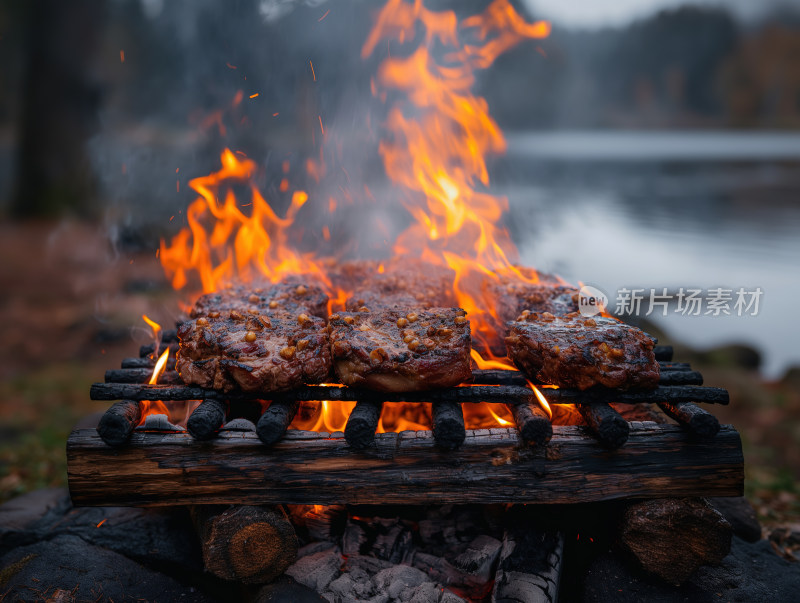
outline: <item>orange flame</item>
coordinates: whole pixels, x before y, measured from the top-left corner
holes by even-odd
[[[149,385],[153,385],[157,384],[158,377],[164,372],[169,355],[170,350],[166,349],[161,355],[156,363],[151,377],[149,381]]]
[[[553,413],[549,403],[540,390],[532,383],[528,380],[528,384],[534,392],[539,404],[543,410],[547,413],[549,418],[553,419]]]
[[[507,199],[486,193],[489,183],[486,156],[505,152],[506,144],[502,132],[490,114],[486,100],[470,91],[475,81],[474,70],[488,68],[498,56],[524,40],[548,37],[551,25],[542,21],[528,24],[518,15],[508,0],[494,0],[483,13],[466,19],[459,25],[453,11],[436,12],[426,9],[420,0],[389,0],[381,11],[361,53],[369,57],[383,38],[403,42],[422,38],[419,46],[408,56],[392,56],[382,61],[372,92],[385,100],[390,92],[400,98],[391,105],[385,125],[391,136],[381,141],[379,149],[389,178],[409,191],[406,206],[416,222],[400,236],[393,249],[398,255],[421,249],[426,260],[451,267],[456,273],[454,288],[459,305],[468,311],[475,341],[484,351],[497,332],[498,322],[491,303],[480,292],[479,283],[487,278],[497,280],[502,275],[532,282],[539,280],[535,272],[524,274],[512,264],[518,253],[500,219],[507,208]],[[439,61],[432,50],[435,40],[447,49]],[[460,44],[461,34],[475,42]],[[417,36],[417,26],[425,32]]]
[[[291,227],[299,211],[309,198],[302,189],[292,192],[290,205],[284,217],[279,217],[257,189],[253,181],[256,170],[255,162],[245,157],[239,158],[228,148],[221,155],[222,169],[207,176],[193,179],[188,185],[200,195],[187,210],[188,226],[176,235],[169,245],[162,240],[160,248],[160,260],[175,289],[182,289],[189,284],[189,275],[196,272],[203,292],[212,292],[236,280],[248,282],[259,275],[274,283],[289,275],[314,275],[327,283],[325,274],[312,255],[298,252],[290,243]],[[233,189],[234,185],[244,185],[250,188],[251,208],[249,215],[245,214],[238,204]]]
[[[388,177],[405,191],[403,204],[413,218],[412,225],[392,243],[394,255],[416,254],[429,263],[450,268],[455,272],[453,288],[458,304],[469,313],[473,337],[472,359],[479,368],[517,370],[507,361],[490,353],[502,325],[481,283],[507,278],[537,283],[537,271],[516,268],[517,251],[501,220],[508,207],[507,199],[489,194],[488,156],[505,152],[506,142],[484,99],[472,92],[476,70],[488,68],[499,55],[527,39],[548,37],[551,25],[543,21],[527,23],[507,0],[494,0],[483,13],[459,22],[453,11],[431,11],[419,0],[388,0],[362,48],[362,57],[369,57],[386,39],[415,45],[406,52],[394,52],[381,63],[372,85],[373,94],[390,103],[384,126],[388,134],[378,145]],[[188,225],[168,243],[161,241],[159,258],[175,289],[194,288],[210,293],[232,282],[262,278],[274,283],[288,276],[310,275],[325,288],[330,298],[329,311],[342,306],[349,293],[334,289],[324,270],[332,262],[297,250],[294,223],[309,197],[304,191],[294,191],[283,218],[277,214],[255,186],[256,164],[241,153],[224,150],[221,170],[188,183],[199,195],[186,212]],[[323,401],[298,414],[293,428],[333,432],[343,430],[354,404]],[[430,406],[422,404],[385,404],[378,430],[430,429]],[[482,428],[513,423],[510,412],[502,405],[470,404],[463,406],[468,428]],[[319,162],[307,160],[306,173],[316,184],[327,175],[322,152]],[[233,188],[249,188],[250,203],[238,204]],[[319,240],[330,240],[331,229],[321,225]],[[285,175],[279,191],[289,194],[289,178]],[[328,197],[328,212],[336,211],[337,199]],[[324,139],[327,135],[320,114],[318,121]],[[350,191],[342,189],[345,201],[351,200]]]

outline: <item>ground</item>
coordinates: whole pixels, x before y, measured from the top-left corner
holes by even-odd
[[[150,336],[141,317],[144,313],[169,328],[177,313],[177,297],[166,282],[153,250],[134,252],[114,248],[105,226],[66,221],[55,223],[0,223],[0,307],[3,316],[0,355],[0,502],[27,491],[66,484],[65,443],[71,428],[81,416],[107,408],[108,403],[88,400],[89,384],[103,379],[104,370],[118,366],[123,357],[134,355],[140,344],[149,342]],[[800,493],[797,486],[800,468],[800,369],[791,372],[779,382],[764,383],[753,365],[753,353],[740,347],[698,353],[676,344],[676,360],[689,361],[706,376],[706,384],[724,387],[731,391],[731,406],[712,409],[723,422],[732,423],[742,434],[746,460],[746,494],[756,508],[765,526],[800,524]],[[662,341],[670,342],[668,334],[660,334]]]

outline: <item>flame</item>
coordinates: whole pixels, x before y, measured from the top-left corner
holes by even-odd
[[[532,382],[528,381],[528,384],[533,391],[538,402],[541,407],[547,414],[550,419],[554,418],[553,417],[553,413],[550,405],[542,393]]]
[[[143,314],[142,317],[145,322],[150,326],[154,342],[154,346],[153,359],[157,356],[159,349],[161,340],[160,335],[162,328],[160,325],[148,317],[147,315]]]
[[[513,265],[518,253],[500,219],[509,206],[506,198],[490,195],[486,156],[505,152],[506,143],[501,130],[490,114],[487,101],[472,92],[476,70],[488,68],[499,55],[525,40],[548,37],[551,25],[543,21],[528,24],[518,15],[508,0],[494,0],[483,13],[458,22],[453,11],[434,12],[424,7],[421,0],[389,0],[377,17],[376,23],[362,49],[363,58],[372,54],[381,40],[419,41],[418,47],[406,56],[391,55],[380,64],[372,92],[382,99],[395,98],[384,126],[389,134],[378,146],[388,177],[408,192],[405,203],[415,222],[394,244],[395,254],[407,254],[422,249],[425,259],[455,270],[454,291],[460,306],[468,311],[476,347],[487,352],[500,327],[492,303],[481,293],[480,283],[486,279],[512,278],[537,283],[535,270],[525,275]],[[445,50],[437,58],[435,42]],[[460,37],[470,40],[461,44]]]
[[[170,350],[166,349],[161,355],[156,363],[151,377],[149,381],[149,385],[153,385],[157,384],[158,377],[162,374],[166,367],[166,365],[169,355]]]
[[[429,263],[454,270],[453,292],[459,306],[468,311],[473,337],[472,361],[481,369],[517,370],[513,365],[490,351],[503,327],[483,284],[507,279],[534,283],[540,280],[536,271],[516,268],[517,251],[501,219],[508,208],[508,199],[490,194],[487,157],[505,152],[506,141],[485,100],[473,92],[476,70],[488,68],[499,55],[526,40],[548,37],[551,25],[543,21],[527,23],[507,0],[494,0],[483,13],[459,21],[453,11],[430,11],[421,0],[387,0],[363,46],[361,56],[367,58],[391,40],[403,46],[382,61],[371,84],[372,93],[388,105],[379,150],[388,178],[402,189],[404,206],[412,217],[412,225],[391,244],[394,256],[415,255]],[[187,225],[168,243],[162,240],[158,257],[174,288],[213,292],[230,283],[265,279],[274,283],[288,276],[309,275],[324,288],[330,297],[329,312],[342,307],[350,292],[334,288],[325,270],[333,260],[298,251],[300,235],[294,221],[310,198],[303,190],[290,190],[287,161],[279,190],[288,207],[281,217],[256,187],[257,165],[242,153],[224,149],[220,171],[188,182],[198,196],[187,209]],[[304,405],[292,424],[292,428],[332,432],[343,430],[354,403],[326,401]],[[380,420],[379,431],[430,429],[429,404],[386,403]],[[506,406],[485,404],[464,404],[465,423],[468,428],[483,428],[514,423]],[[317,185],[327,174],[321,147],[319,161],[306,160],[306,173]],[[339,202],[353,203],[351,190],[339,187],[344,198],[325,197],[329,214],[334,212]],[[321,225],[317,240],[331,240],[331,229]],[[240,203],[234,189],[249,191],[247,203]],[[318,114],[323,142],[331,137]],[[364,186],[364,196],[374,202],[371,192]],[[215,118],[224,135],[221,117]],[[243,99],[240,91],[233,107]],[[378,273],[386,271],[381,262]]]
[[[221,156],[222,169],[207,176],[193,179],[188,184],[199,196],[187,209],[188,226],[182,229],[168,244],[162,239],[159,256],[163,268],[172,281],[173,288],[180,290],[190,284],[190,275],[196,275],[203,293],[209,293],[235,281],[248,282],[259,276],[274,283],[289,275],[312,275],[329,285],[324,271],[312,254],[298,252],[291,243],[291,228],[298,213],[308,200],[307,192],[300,190],[293,191],[290,204],[284,217],[278,216],[255,185],[256,163],[245,157],[238,157],[229,149],[225,149]],[[242,206],[238,202],[233,190],[236,185],[250,188],[250,202]],[[241,210],[244,206],[250,206],[249,216]]]

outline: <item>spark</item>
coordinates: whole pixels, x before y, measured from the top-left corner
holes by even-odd
[[[318,22],[320,22],[326,18],[330,12],[330,9],[328,9],[318,20]]]
[[[318,116],[321,130],[322,135],[324,136],[325,132],[324,131],[323,123],[322,122],[321,116],[322,115]]]
[[[230,69],[235,70],[237,69],[237,66],[233,65],[228,62],[226,62],[226,66]]]
[[[313,64],[311,60],[309,60],[309,64],[311,68],[312,72],[313,81],[316,82],[316,79],[315,72]]]
[[[251,95],[248,97],[252,99],[258,97],[259,95],[259,93],[256,93]]]
[[[125,62],[125,53],[123,49],[121,49],[120,52],[120,62],[123,63]]]
[[[102,526],[107,520],[107,518],[105,518],[99,522],[96,526],[98,528]]]

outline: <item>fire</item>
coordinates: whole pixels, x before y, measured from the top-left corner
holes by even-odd
[[[553,414],[551,407],[548,402],[544,396],[538,388],[532,383],[528,380],[528,384],[533,391],[537,399],[539,404],[542,408],[548,415],[552,420]]]
[[[477,70],[489,68],[498,56],[524,41],[548,37],[551,25],[543,21],[527,23],[507,0],[494,0],[483,13],[459,21],[453,11],[430,11],[421,0],[389,0],[378,15],[361,52],[365,59],[391,40],[400,44],[380,65],[371,86],[373,94],[388,104],[379,150],[388,178],[404,192],[403,203],[412,218],[412,225],[389,246],[396,257],[414,255],[431,264],[450,268],[454,274],[453,291],[459,306],[468,311],[473,337],[472,361],[480,369],[517,370],[508,361],[491,353],[502,327],[483,286],[484,282],[524,281],[539,282],[537,271],[517,268],[517,250],[501,220],[509,205],[506,198],[490,194],[487,157],[505,152],[506,141],[485,100],[473,92]],[[325,288],[331,300],[328,311],[341,308],[349,292],[334,288],[325,270],[336,261],[299,251],[299,230],[294,223],[310,198],[303,190],[290,191],[287,163],[280,189],[284,202],[291,196],[286,210],[281,217],[256,188],[257,165],[241,153],[224,150],[219,171],[190,181],[189,186],[199,195],[187,210],[187,226],[168,243],[162,240],[158,256],[175,290],[213,292],[232,282],[259,280],[277,282],[289,276],[306,275]],[[292,424],[294,428],[333,432],[343,430],[354,404],[323,402],[305,406]],[[430,406],[419,404],[385,404],[378,430],[430,429]],[[466,427],[479,428],[514,424],[510,413],[503,405],[469,404],[464,406]],[[307,160],[307,175],[317,184],[327,175],[321,147],[319,161]],[[314,200],[331,213],[338,207],[336,198]],[[330,226],[320,224],[319,240],[331,240]],[[247,203],[240,203],[235,189],[248,191]],[[539,402],[550,412],[546,401],[534,387]],[[320,131],[327,140],[323,119],[318,115]],[[351,200],[350,190],[342,190],[345,200]],[[373,198],[364,186],[366,198]]]
[[[292,193],[290,204],[283,218],[278,216],[255,185],[256,163],[245,157],[239,157],[228,148],[221,155],[222,168],[217,172],[190,181],[189,185],[199,196],[189,207],[187,213],[188,226],[179,232],[169,244],[162,240],[159,257],[166,273],[172,280],[173,289],[180,290],[190,284],[190,275],[195,274],[203,293],[213,292],[235,281],[249,282],[257,277],[276,282],[290,275],[311,275],[328,284],[324,271],[312,254],[297,252],[291,240],[291,228],[299,212],[308,200],[307,193],[299,189]],[[250,202],[242,205],[238,203],[234,190],[237,185],[249,188]],[[241,208],[246,206],[250,207],[249,216]]]
[[[158,377],[163,373],[166,367],[167,362],[169,355],[170,350],[166,349],[161,355],[156,363],[151,377],[149,381],[149,385],[153,385],[157,384]]]

